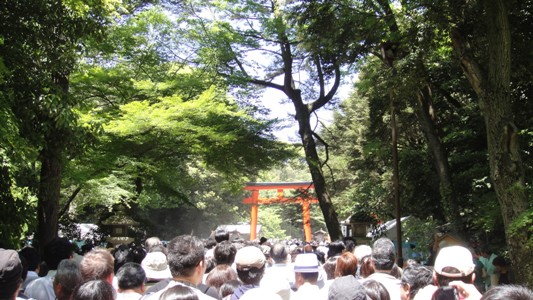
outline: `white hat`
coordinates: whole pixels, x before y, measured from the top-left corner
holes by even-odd
[[[255,246],[245,246],[237,251],[235,258],[235,262],[237,269],[242,269],[240,270],[248,269],[253,267],[258,268],[262,268],[265,264],[266,258],[261,249]]]
[[[441,275],[448,277],[463,277],[471,274],[474,270],[475,266],[473,262],[473,258],[471,252],[467,248],[460,246],[449,246],[441,249],[438,254],[435,261],[434,268],[435,272]],[[442,270],[447,267],[452,267],[458,270],[460,273],[451,273]]]
[[[294,266],[294,272],[297,273],[312,273],[319,272],[319,263],[316,254],[312,253],[304,253],[302,254],[298,254],[295,259]]]
[[[172,278],[169,267],[166,255],[161,252],[149,252],[145,257],[141,263],[141,265],[145,271],[147,279],[152,279],[159,280],[163,279]]]

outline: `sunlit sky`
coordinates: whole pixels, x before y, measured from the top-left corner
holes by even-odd
[[[288,101],[286,96],[280,91],[267,88],[264,93],[262,99],[263,105],[271,110],[270,117],[283,120],[282,124],[287,126],[287,128],[280,129],[273,133],[279,140],[289,142],[300,142],[300,138],[298,134],[298,126],[297,122],[294,118],[295,111],[292,103]],[[333,122],[333,111],[331,107],[325,106],[317,111],[317,115],[321,123],[328,125]],[[337,93],[337,97],[342,101],[348,97],[352,90],[353,83],[341,85]],[[321,125],[317,121],[316,116],[311,116],[311,127],[318,126],[319,129]]]

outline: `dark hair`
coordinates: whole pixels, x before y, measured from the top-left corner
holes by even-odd
[[[509,264],[507,260],[504,257],[498,256],[493,259],[492,263],[494,266],[507,267]]]
[[[210,238],[204,241],[204,246],[206,249],[210,249],[214,248],[217,244],[216,240],[212,239],[214,238]]]
[[[219,294],[221,298],[224,298],[234,293],[235,289],[237,289],[242,283],[238,280],[231,280],[227,282],[223,284],[222,284],[219,290]]]
[[[275,243],[270,249],[270,255],[272,259],[273,259],[275,263],[282,263],[287,261],[288,257],[288,250],[284,244],[280,243]]]
[[[195,268],[205,259],[204,248],[202,241],[194,236],[190,235],[181,235],[170,241],[168,245],[168,253],[167,258],[172,277],[182,277],[180,276],[188,277],[194,274]]]
[[[218,291],[221,286],[225,283],[229,281],[238,279],[237,273],[232,269],[230,265],[223,264],[217,266],[207,275],[205,283],[209,286],[215,287]]]
[[[481,300],[533,300],[533,291],[524,286],[516,285],[502,285],[493,287],[486,292],[481,298]]]
[[[89,252],[84,255],[80,263],[80,270],[82,277],[82,281],[95,280],[106,280],[110,275],[114,273],[114,258],[108,250],[101,248],[95,248]]]
[[[353,253],[349,252],[345,252],[338,256],[338,257],[336,261],[335,274],[335,278],[344,276],[351,275],[355,276],[357,269],[357,259]]]
[[[346,247],[345,251],[353,252],[357,244],[355,238],[353,237],[345,237],[344,236],[343,241]]]
[[[226,264],[230,265],[233,264],[236,255],[237,249],[234,244],[228,241],[221,241],[214,249],[214,250],[213,254],[217,265],[222,264]]]
[[[49,242],[44,246],[43,259],[46,263],[49,270],[56,270],[61,260],[71,258],[73,254],[74,249],[72,245],[68,239],[64,238],[55,238]]]
[[[64,259],[58,264],[57,271],[54,277],[53,285],[54,287],[59,284],[61,285],[60,293],[56,295],[58,300],[66,300],[70,299],[72,295],[75,288],[80,284],[82,280],[80,270],[78,264],[74,260],[68,259]]]
[[[319,276],[319,272],[312,272],[308,273],[297,273],[301,275],[305,282],[310,282],[312,283],[317,282]]]
[[[385,286],[381,283],[375,280],[365,280],[362,284],[365,289],[367,297],[373,300],[391,300],[390,295]]]
[[[448,277],[435,272],[436,273],[436,277],[437,285],[441,287],[446,286],[452,281],[459,280],[457,281],[462,281],[466,283],[471,284],[473,283],[473,277],[474,272],[468,275],[459,277]],[[457,268],[453,267],[445,267],[441,270],[449,274],[459,274],[461,273]]]
[[[327,259],[325,263],[323,264],[323,268],[327,276],[327,280],[331,280],[335,278],[336,265],[338,256],[334,256],[336,257],[331,257]]]
[[[395,247],[393,242],[388,238],[380,238],[374,242],[372,252],[372,257],[374,264],[375,270],[385,270],[389,271],[393,268],[395,261]]]
[[[409,284],[409,299],[413,299],[419,290],[424,287],[433,283],[432,270],[422,265],[413,264],[409,266],[404,269],[401,277],[402,285]]]
[[[121,244],[115,247],[111,252],[114,258],[114,272],[117,272],[122,266],[128,262],[134,261],[133,260],[133,256],[130,249],[127,245]]]
[[[369,276],[375,272],[373,260],[371,255],[367,255],[362,257],[360,264],[360,276],[363,278],[365,278]]]
[[[245,284],[259,284],[259,283],[263,276],[265,269],[265,264],[260,268],[252,267],[245,270],[237,268],[237,270],[238,278]]]
[[[111,284],[106,281],[102,280],[92,280],[84,283],[76,287],[73,293],[72,300],[114,300],[115,296],[115,291]]]
[[[213,270],[217,265],[215,260],[214,257],[210,257],[206,259],[205,258],[205,263],[206,267],[205,274],[206,274]]]
[[[146,252],[141,246],[137,245],[136,246],[132,246],[130,249],[132,257],[132,262],[139,263],[139,265],[146,256]]]
[[[116,275],[118,282],[118,287],[122,290],[133,289],[138,288],[142,286],[146,279],[146,274],[144,270],[140,264],[132,262],[128,262],[123,265],[118,271]]]
[[[229,241],[229,232],[228,232],[225,230],[217,230],[214,237],[217,243],[219,243],[223,241]]]
[[[180,285],[176,285],[168,289],[160,295],[159,300],[198,300],[199,298],[195,291],[189,287],[187,286]]]
[[[29,246],[22,248],[19,252],[19,256],[24,257],[28,265],[28,270],[33,271],[35,271],[39,266],[40,261],[41,263],[41,258],[38,251],[34,248]]]
[[[338,240],[331,242],[328,246],[327,258],[332,257],[340,255],[345,249],[346,248],[344,242],[341,240]]]

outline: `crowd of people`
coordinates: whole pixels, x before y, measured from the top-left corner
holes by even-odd
[[[258,300],[262,299],[283,300],[423,300],[441,299],[494,300],[498,299],[533,300],[533,292],[525,286],[509,284],[494,284],[489,287],[476,285],[477,255],[463,246],[450,246],[440,249],[432,267],[410,259],[402,266],[396,265],[396,252],[394,243],[388,238],[377,239],[372,245],[356,245],[352,240],[336,241],[321,245],[262,239],[254,242],[230,241],[228,232],[217,231],[212,239],[205,241],[191,235],[181,235],[164,244],[156,237],[147,239],[143,246],[119,245],[112,249],[84,247],[83,252],[75,253],[71,242],[63,238],[58,238],[45,245],[41,256],[33,247],[26,247],[20,250],[0,249],[0,299],[73,300],[209,300]],[[496,267],[499,263],[496,257],[488,258]]]

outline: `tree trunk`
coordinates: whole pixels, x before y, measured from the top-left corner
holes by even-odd
[[[341,232],[337,214],[335,210],[328,190],[327,190],[325,178],[323,174],[319,156],[316,147],[316,143],[313,137],[313,132],[310,123],[310,114],[307,106],[296,104],[302,102],[301,101],[293,101],[296,111],[296,116],[299,126],[299,132],[302,142],[305,154],[306,161],[310,171],[321,210],[323,214],[327,229],[330,236],[331,240],[336,240],[342,238],[342,232]]]
[[[441,201],[445,212],[446,221],[451,223],[455,233],[460,234],[463,232],[463,225],[453,187],[450,171],[447,153],[439,136],[435,123],[435,116],[432,101],[431,89],[427,85],[418,91],[417,98],[416,115],[423,133],[433,157],[433,163],[439,177]]]
[[[459,56],[462,68],[478,96],[486,126],[489,160],[491,176],[501,209],[510,255],[518,283],[531,285],[533,281],[533,259],[533,249],[527,245],[529,228],[518,230],[512,237],[508,231],[512,222],[528,209],[528,198],[526,192],[523,164],[521,158],[517,135],[518,131],[513,121],[512,104],[510,100],[511,48],[511,36],[508,17],[508,8],[505,0],[485,1],[488,50],[488,58],[487,73],[483,73],[477,63],[470,56],[459,31],[452,31],[452,39],[455,49]]]
[[[41,165],[40,179],[38,197],[38,209],[37,214],[38,224],[36,237],[41,250],[44,245],[58,236],[58,225],[59,207],[61,180],[62,173],[61,154],[61,148],[57,145],[57,141],[53,137],[48,139],[46,148],[42,150],[40,157]]]

